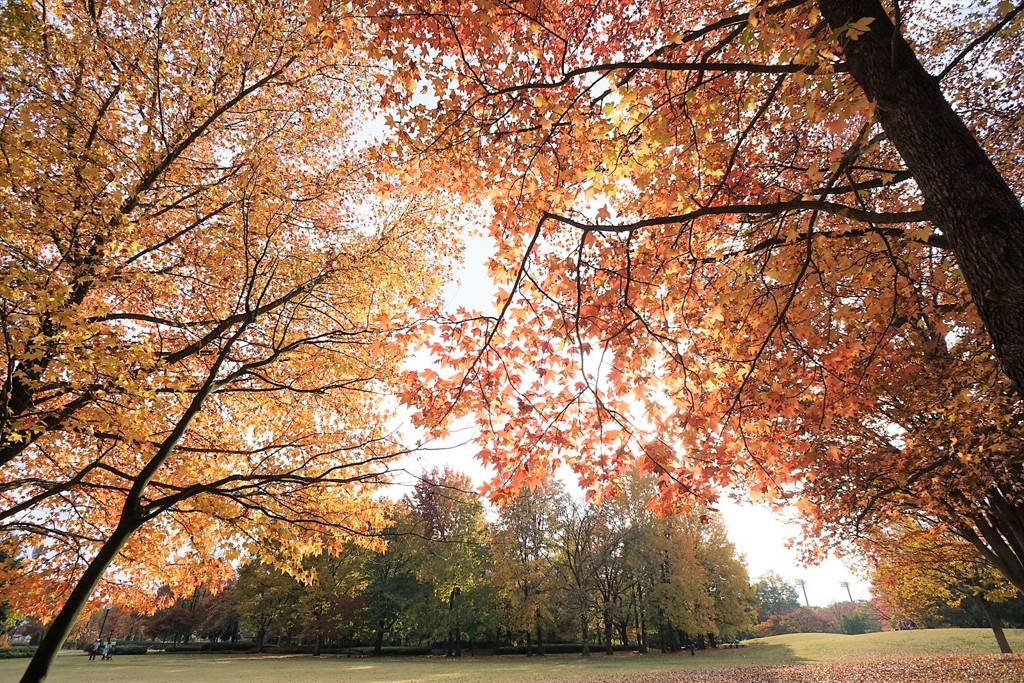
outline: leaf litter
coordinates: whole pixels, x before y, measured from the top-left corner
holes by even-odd
[[[723,669],[649,673],[609,679],[605,683],[1024,683],[1024,655],[1004,655],[1000,656],[941,656],[878,660],[871,662],[741,667]]]

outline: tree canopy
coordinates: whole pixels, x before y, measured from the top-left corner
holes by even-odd
[[[488,230],[498,249],[489,269],[500,286],[497,317],[455,316],[423,340],[444,366],[427,394],[406,395],[424,424],[444,433],[450,416],[475,418],[482,431],[480,457],[499,472],[489,488],[499,498],[567,463],[596,500],[619,491],[621,475],[635,465],[662,478],[655,501],[666,510],[694,497],[713,501],[721,487],[742,484],[758,499],[794,499],[809,516],[819,509],[791,489],[863,455],[879,468],[943,497],[943,479],[915,449],[917,424],[902,424],[894,394],[928,376],[944,378],[923,401],[931,412],[948,414],[947,444],[963,443],[952,429],[1003,434],[1018,427],[1024,363],[1020,309],[1024,215],[1020,202],[1020,6],[1009,3],[961,4],[802,1],[753,3],[681,2],[623,6],[617,3],[460,3],[442,1],[389,4],[376,50],[404,68],[383,99],[398,137],[389,158],[414,158],[424,184],[456,168],[456,188],[494,207]],[[980,506],[959,529],[1023,588],[1019,518],[1020,450],[989,445],[988,437],[955,449],[957,491]],[[887,443],[905,465],[889,469],[877,443],[891,419],[905,432]],[[836,492],[860,505],[866,502],[853,486]],[[981,416],[982,395],[996,401],[995,413]]]
[[[797,501],[812,531],[886,532],[894,515],[917,509],[918,520],[953,530],[1024,592],[1021,421],[1024,386],[1024,210],[1021,205],[1022,3],[835,0],[621,2],[396,0],[347,3],[115,4],[18,0],[0,7],[0,203],[0,341],[4,362],[0,422],[0,544],[17,558],[18,608],[56,615],[25,680],[42,679],[47,662],[105,573],[108,590],[215,584],[244,550],[272,555],[297,574],[303,561],[384,524],[374,495],[389,459],[405,449],[386,427],[397,396],[432,439],[463,417],[476,420],[480,459],[498,472],[486,489],[503,502],[568,464],[593,502],[631,493],[633,471],[654,475],[646,506],[616,520],[581,505],[557,543],[584,632],[599,597],[607,638],[622,577],[602,564],[645,511],[671,512],[714,501],[722,487],[740,485],[767,502]],[[485,207],[496,252],[487,267],[500,288],[496,315],[443,310],[444,258],[457,254],[465,204]],[[668,580],[647,585],[644,601],[671,594],[691,610],[664,618],[711,630],[713,610],[738,622],[743,610],[720,593]],[[714,527],[679,525],[659,533],[689,540],[663,552],[665,563],[703,561],[726,545]],[[428,539],[445,530],[446,501],[425,488],[410,505]],[[456,592],[476,579],[446,577],[450,628],[461,627]],[[535,627],[545,616],[529,611],[526,583],[518,621]],[[731,570],[705,578],[731,585],[741,573]],[[436,569],[461,571],[464,556]],[[607,544],[581,533],[598,528]]]
[[[405,451],[388,426],[406,348],[398,337],[417,319],[416,301],[434,302],[447,273],[434,265],[459,239],[445,230],[443,196],[386,195],[366,159],[366,95],[374,90],[373,69],[360,53],[331,49],[288,3],[234,3],[230,7],[198,3],[12,3],[0,9],[4,114],[0,134],[0,199],[3,209],[0,279],[0,346],[4,360],[0,444],[0,518],[4,537],[24,559],[17,598],[22,608],[53,619],[26,681],[45,675],[45,664],[106,572],[100,594],[142,599],[164,582],[180,591],[224,581],[239,554],[267,548],[297,568],[302,558],[381,528],[383,517],[375,493],[389,460]]]

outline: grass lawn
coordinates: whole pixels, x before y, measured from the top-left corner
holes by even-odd
[[[575,656],[519,657],[465,657],[458,661],[432,657],[390,659],[294,656],[202,655],[169,655],[119,656],[108,662],[89,662],[84,654],[61,655],[52,670],[47,683],[393,683],[428,682],[451,683],[527,683],[557,681],[614,681],[618,683],[960,683],[1024,683],[1024,657],[999,657],[990,631],[979,629],[942,629],[847,636],[827,634],[800,634],[760,639],[740,648],[688,655],[595,655],[588,661]],[[0,660],[0,683],[16,682],[28,660]],[[1007,632],[1013,649],[1024,652],[1024,629]]]

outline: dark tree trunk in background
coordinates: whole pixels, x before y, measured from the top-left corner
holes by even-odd
[[[374,656],[381,656],[384,637],[385,627],[384,620],[379,620],[377,626],[374,644],[374,648],[373,652]]]
[[[610,603],[605,601],[604,605],[603,618],[604,636],[606,655],[614,655],[613,638],[613,627]]]
[[[623,619],[623,620],[617,623],[617,628],[619,637],[622,643],[624,648],[629,648],[628,623],[627,619]]]
[[[636,624],[638,636],[638,646],[640,654],[648,652],[648,640],[643,589],[637,581],[636,593],[637,597],[635,608],[636,612]]]

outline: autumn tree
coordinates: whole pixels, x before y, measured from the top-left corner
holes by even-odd
[[[796,633],[830,633],[837,632],[837,625],[833,616],[828,608],[809,607],[801,605],[791,610],[771,616],[766,620],[754,626],[753,631],[759,637]]]
[[[155,601],[166,606],[146,618],[143,630],[145,634],[153,638],[172,639],[175,645],[188,643],[204,618],[203,603],[211,596],[208,590],[198,587],[189,595],[176,596],[169,586],[162,586],[155,597]],[[109,618],[117,614],[114,609],[104,607],[101,624],[108,627],[112,635],[117,627],[112,623],[108,624]]]
[[[1021,314],[1024,214],[1019,201],[1021,6],[1002,1],[979,4],[818,0],[736,3],[686,1],[639,4],[423,2],[388,4],[393,22],[380,32],[379,50],[409,68],[383,99],[405,151],[418,144],[423,170],[456,169],[464,195],[488,200],[494,211],[488,229],[498,249],[489,266],[501,289],[496,318],[461,317],[429,339],[447,368],[428,396],[406,396],[420,408],[420,422],[445,430],[440,417],[475,415],[482,429],[481,457],[499,471],[492,486],[499,496],[565,461],[597,497],[611,490],[632,460],[662,478],[658,499],[667,509],[692,496],[713,500],[719,486],[742,482],[758,497],[777,498],[831,452],[816,443],[917,370],[916,330],[929,325],[938,340],[959,329],[980,333],[976,360],[997,387],[1006,417],[1016,414],[1024,385],[1024,318]],[[974,528],[976,546],[1004,558],[999,566],[1018,584],[1023,549],[1009,527],[997,524],[990,535]],[[973,519],[1021,517],[1016,498],[989,502],[990,480],[977,479],[970,499],[988,507]],[[1005,468],[1002,454],[980,455],[1019,486],[1021,468]],[[419,35],[416,45],[387,39]],[[1005,380],[987,374],[998,366]]]
[[[718,513],[708,511],[696,516],[700,523],[697,555],[704,574],[704,589],[710,597],[712,605],[709,628],[704,631],[712,645],[722,638],[734,639],[754,622],[751,606],[752,594],[749,575],[745,564],[737,555],[735,548],[729,539],[724,522]]]
[[[491,544],[494,569],[490,577],[509,607],[502,615],[502,624],[506,630],[525,635],[528,654],[532,654],[532,646],[536,637],[536,654],[543,654],[544,627],[551,622],[555,582],[554,561],[558,548],[557,539],[568,503],[567,495],[562,485],[552,478],[531,489],[524,489],[507,505],[499,507]]]
[[[0,590],[4,596],[0,601],[0,644],[5,647],[9,646],[9,633],[23,621],[25,615],[15,609],[10,596],[12,586],[16,584],[19,578],[21,561],[17,557],[17,543],[0,538]]]
[[[612,624],[616,625],[620,641],[627,645],[631,629],[641,651],[646,651],[655,635],[662,649],[677,649],[688,639],[712,646],[719,636],[734,637],[751,625],[752,593],[746,568],[727,537],[724,525],[717,513],[698,505],[660,516],[650,503],[655,494],[656,477],[633,471],[623,478],[620,490],[600,508],[604,535],[618,539],[618,546],[612,548],[599,573],[597,593],[602,602],[606,647],[610,645]]]
[[[770,616],[782,613],[800,606],[799,596],[794,586],[774,572],[770,572],[763,575],[753,584],[754,592],[754,604],[758,622],[763,622]]]
[[[363,596],[368,604],[363,616],[369,623],[369,629],[373,642],[373,655],[381,656],[385,638],[401,638],[412,631],[421,605],[428,603],[432,600],[432,586],[420,580],[417,574],[418,563],[416,550],[417,540],[411,534],[412,523],[409,510],[400,505],[390,511],[386,526],[379,533],[387,545],[383,551],[370,556],[364,565],[365,577],[367,584]]]
[[[463,630],[476,626],[474,620],[480,617],[479,603],[489,591],[486,581],[489,550],[486,543],[482,504],[467,475],[446,467],[433,469],[421,475],[412,492],[403,501],[409,511],[410,528],[406,532],[416,536],[414,551],[417,557],[416,571],[418,579],[431,587],[435,598],[426,608],[433,611],[438,634],[446,642],[446,656],[461,656]]]
[[[240,637],[240,617],[237,609],[236,590],[237,580],[233,580],[215,594],[208,596],[200,606],[201,617],[197,627],[197,633],[202,637],[212,642],[225,641],[235,642]]]
[[[654,601],[657,585],[666,578],[664,522],[648,503],[651,497],[655,479],[649,476],[638,476],[634,473],[624,479],[621,488],[614,497],[602,503],[628,530],[628,541],[625,545],[622,563],[630,578],[629,585],[628,611],[633,613],[620,615],[619,629],[626,634],[631,626],[640,652],[647,652],[649,645],[649,636],[663,620]],[[622,623],[621,617],[625,617],[626,624]]]
[[[263,651],[267,635],[274,629],[285,633],[298,630],[299,616],[296,609],[302,593],[302,585],[296,579],[273,566],[259,561],[250,561],[243,565],[239,571],[233,595],[241,626],[254,633],[256,650]]]
[[[619,545],[619,538],[600,533],[599,512],[592,505],[578,501],[574,501],[569,504],[566,515],[559,526],[558,551],[554,565],[559,577],[559,583],[569,610],[579,625],[583,657],[590,657],[590,642],[597,588],[601,569],[608,560],[613,549]]]
[[[735,550],[726,537],[723,523],[717,516],[700,507],[689,511],[659,519],[656,535],[652,537],[651,557],[656,558],[656,573],[649,577],[647,608],[649,621],[656,626],[661,649],[676,649],[687,641],[702,641],[712,645],[720,635],[735,636],[751,624],[749,578],[745,567],[735,556]]]
[[[598,520],[599,524],[596,531],[599,537],[610,541],[605,560],[598,566],[596,584],[596,594],[599,599],[600,613],[603,629],[603,638],[606,655],[614,654],[613,638],[616,624],[620,626],[619,634],[628,633],[623,627],[627,622],[631,610],[628,601],[632,577],[626,561],[635,531],[607,509],[602,509]],[[623,638],[623,644],[628,643],[628,638]]]
[[[1002,653],[1012,652],[996,609],[997,604],[1015,597],[1016,590],[1009,582],[989,565],[973,546],[941,529],[905,521],[894,525],[887,534],[878,534],[866,544],[873,563],[872,580],[873,590],[898,611],[901,617],[922,624],[945,604],[956,607],[965,602],[974,602],[982,609]]]
[[[791,489],[807,514],[806,529],[826,545],[838,545],[855,539],[885,537],[902,529],[901,517],[914,524],[949,529],[972,544],[985,560],[1024,593],[1024,551],[1018,531],[1023,511],[1020,502],[1024,487],[1024,411],[990,354],[980,330],[964,322],[951,332],[939,317],[927,312],[928,303],[944,299],[936,277],[928,285],[923,282],[908,296],[919,303],[917,314],[900,335],[907,366],[881,367],[866,384],[865,400],[852,406],[847,414],[834,416],[829,429],[816,435],[810,447],[814,457],[803,480]]]
[[[151,638],[163,640],[171,640],[175,646],[188,643],[197,628],[201,615],[193,609],[189,609],[181,600],[173,605],[158,611],[149,618],[143,628],[143,633]]]
[[[364,98],[375,86],[374,65],[355,43],[326,50],[323,31],[284,3],[116,5],[64,2],[9,2],[0,9],[3,121],[0,127],[0,201],[3,207],[0,295],[0,346],[4,360],[0,418],[0,520],[24,561],[16,595],[20,608],[53,619],[23,681],[38,681],[94,589],[139,603],[164,583],[187,595],[199,584],[221,584],[243,548],[298,565],[301,555],[332,549],[378,525],[380,508],[371,496],[391,457],[404,450],[388,432],[386,397],[397,389],[395,373],[406,351],[395,333],[414,322],[416,302],[431,303],[446,274],[430,261],[450,248],[451,232],[430,228],[441,214],[425,209],[442,194],[403,199],[368,169]]]
[[[305,559],[303,576],[306,583],[297,605],[293,606],[302,628],[301,635],[314,641],[313,656],[320,656],[324,640],[352,635],[367,606],[363,594],[366,587],[366,576],[364,565],[367,559],[365,549],[349,546],[336,555],[325,552]]]
[[[589,654],[591,637],[596,624],[603,626],[605,650],[612,650],[614,636],[627,645],[631,629],[641,650],[648,648],[651,635],[656,633],[662,649],[677,649],[686,638],[713,645],[720,635],[734,636],[749,627],[751,592],[747,570],[726,537],[721,519],[701,506],[666,516],[656,516],[644,506],[655,479],[634,476],[627,479],[628,487],[619,497],[599,507],[583,501],[572,501],[560,526],[559,551],[553,558],[562,600],[578,626],[585,657]]]

